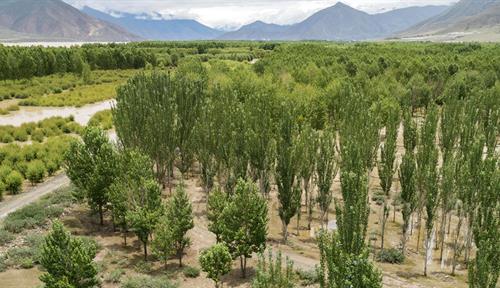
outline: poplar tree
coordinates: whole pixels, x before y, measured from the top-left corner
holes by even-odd
[[[89,205],[93,210],[99,212],[100,224],[103,225],[104,221],[104,210],[109,200],[109,189],[113,182],[116,176],[117,166],[117,155],[105,132],[99,128],[95,127],[87,127],[82,136],[82,141],[76,141],[71,143],[70,147],[65,155],[65,162],[67,175],[75,186],[83,190]]]
[[[333,133],[326,129],[319,137],[319,147],[316,160],[316,180],[318,191],[317,202],[321,211],[321,223],[322,227],[328,220],[328,213],[333,197],[331,187],[338,170],[335,152],[335,138]]]
[[[401,184],[402,213],[403,220],[402,233],[403,231],[402,240],[402,253],[404,256],[405,253],[409,227],[411,224],[411,217],[414,212],[416,208],[416,167],[414,157],[411,152],[407,152],[403,157],[399,172],[399,176]]]
[[[278,189],[279,210],[279,214],[282,224],[283,241],[286,242],[288,235],[288,225],[292,217],[296,215],[298,211],[301,198],[301,191],[296,178],[298,173],[298,167],[296,159],[296,132],[295,121],[291,105],[282,104],[280,116],[280,125],[278,133],[277,158],[275,172],[275,178]]]

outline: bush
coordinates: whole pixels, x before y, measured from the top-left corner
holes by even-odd
[[[23,176],[17,171],[11,171],[9,175],[6,177],[5,182],[5,189],[14,195],[19,193],[21,189],[23,180]]]
[[[24,142],[28,140],[28,134],[25,130],[21,129],[16,129],[13,134],[13,136],[15,140],[20,142]]]
[[[44,164],[41,160],[36,160],[29,163],[28,162],[26,173],[26,177],[32,184],[33,186],[35,183],[39,183],[43,180],[44,176],[45,178],[46,168]]]
[[[144,275],[132,277],[127,278],[121,286],[121,288],[174,288],[178,286],[172,283],[166,276],[160,277],[152,277]]]
[[[0,229],[0,246],[2,246],[9,243],[10,242],[15,239],[15,236],[10,232],[6,230],[2,229]]]
[[[32,141],[39,142],[43,142],[45,135],[42,129],[41,128],[37,128],[32,132],[31,137]]]
[[[111,283],[120,283],[121,278],[125,273],[126,272],[122,269],[119,268],[112,271],[106,276],[105,281]]]
[[[385,195],[384,195],[383,191],[379,190],[377,191],[375,191],[371,198],[371,200],[375,202],[379,206],[383,204],[385,199]]]
[[[72,190],[70,189],[63,189],[46,196],[41,199],[22,208],[7,215],[7,216],[4,220],[4,229],[13,233],[19,233],[26,229],[31,229],[42,226],[44,224],[50,219],[60,216],[66,207],[71,203],[73,198],[71,194]]]
[[[313,285],[319,283],[319,278],[317,273],[316,270],[302,270],[300,269],[296,271],[296,273],[298,277],[302,282],[303,287],[304,286],[308,286]]]
[[[390,249],[384,249],[379,252],[376,257],[376,260],[379,262],[395,264],[401,264],[405,261],[405,257],[401,251],[397,249],[392,248]]]
[[[138,263],[134,265],[134,270],[138,272],[138,273],[142,273],[145,274],[150,273],[152,269],[152,265],[148,262],[143,261],[139,261]]]
[[[200,269],[195,267],[188,266],[184,268],[183,271],[184,276],[188,278],[197,278],[200,274]]]
[[[5,190],[5,185],[1,179],[2,179],[0,176],[0,201],[3,200],[3,194]]]

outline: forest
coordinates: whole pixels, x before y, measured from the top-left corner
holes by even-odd
[[[71,181],[71,186],[39,200],[52,205],[55,211],[44,211],[37,202],[8,215],[0,226],[0,267],[0,271],[40,267],[39,280],[47,287],[255,287],[497,287],[500,269],[500,46],[491,44],[276,42],[144,42],[127,44],[89,45],[68,48],[0,47],[1,74],[4,101],[16,101],[10,115],[27,106],[78,106],[114,98],[111,110],[98,112],[85,126],[71,118],[54,117],[35,123],[0,125],[0,173],[0,193],[20,194],[25,186],[34,186],[57,173],[65,173]],[[44,231],[35,242],[28,231]],[[21,238],[26,247],[11,246]]]

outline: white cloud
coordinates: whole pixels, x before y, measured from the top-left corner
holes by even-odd
[[[77,7],[89,6],[102,11],[119,11],[133,13],[159,13],[165,18],[194,19],[213,27],[229,27],[233,28],[259,20],[270,23],[283,24],[290,24],[298,22],[306,18],[315,12],[335,4],[338,0],[275,0],[271,1],[255,0],[218,0],[214,1],[206,0],[63,0]],[[371,13],[375,13],[408,6],[441,5],[453,3],[458,0],[344,0],[343,2],[355,8]]]

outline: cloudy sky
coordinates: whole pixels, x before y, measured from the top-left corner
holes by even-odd
[[[136,13],[160,13],[164,19],[194,19],[209,26],[219,28],[234,28],[259,20],[270,23],[283,24],[289,24],[299,22],[317,11],[335,4],[339,0],[274,0],[270,1],[256,0],[63,0],[79,8],[86,5],[102,11],[118,11]],[[371,13],[375,13],[409,6],[440,5],[453,3],[458,0],[344,0],[343,2],[355,8]]]

